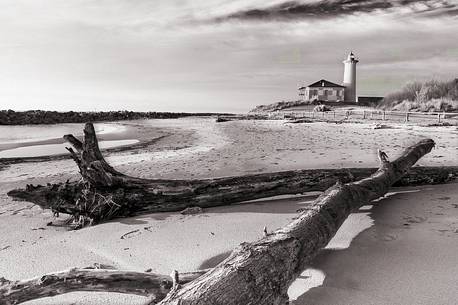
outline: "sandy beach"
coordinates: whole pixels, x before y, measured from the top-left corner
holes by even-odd
[[[183,272],[214,266],[241,242],[253,241],[261,237],[263,227],[273,230],[286,224],[297,216],[297,210],[308,205],[318,194],[314,193],[299,196],[261,200],[251,203],[207,209],[202,214],[185,216],[178,213],[150,214],[116,220],[76,231],[60,226],[46,226],[50,221],[57,225],[60,220],[30,203],[13,201],[6,196],[7,191],[24,185],[78,179],[77,167],[71,159],[11,164],[0,171],[0,276],[12,280],[28,278],[73,267],[83,267],[98,263],[110,265],[118,269],[142,271],[151,268],[153,272],[168,274],[175,269]],[[436,148],[418,163],[427,166],[458,165],[458,131],[456,127],[420,127],[393,123],[388,129],[373,129],[373,124],[330,124],[326,123],[290,124],[285,121],[239,121],[215,123],[213,119],[185,118],[174,120],[152,120],[123,122],[131,132],[108,140],[136,139],[140,141],[157,140],[133,149],[107,152],[107,161],[120,171],[135,176],[153,178],[205,178],[260,173],[293,169],[377,166],[376,149],[383,149],[392,160],[406,147],[424,138],[433,138],[437,144]],[[292,286],[289,292],[293,304],[455,304],[458,296],[454,288],[458,285],[456,253],[458,249],[458,199],[457,184],[395,189],[384,198],[350,216],[328,246]],[[57,297],[27,302],[28,304],[143,304],[145,298],[101,293],[73,293]]]

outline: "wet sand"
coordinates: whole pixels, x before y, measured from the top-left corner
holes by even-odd
[[[53,126],[54,130],[53,133],[46,135],[50,138],[44,138],[40,140],[40,136],[36,134],[27,135],[32,138],[25,139],[22,141],[13,136],[13,140],[4,139],[0,138],[0,163],[8,163],[6,164],[29,162],[55,161],[69,158],[69,155],[65,148],[70,145],[63,139],[62,135],[69,133],[73,134],[76,138],[82,138],[84,124],[64,124],[61,128],[58,126]],[[127,150],[131,151],[140,148],[148,147],[158,139],[169,135],[161,129],[142,124],[143,120],[136,121],[105,123],[98,123],[94,124],[96,132],[98,136],[100,149],[105,153],[119,152]],[[46,126],[39,125],[38,127],[34,126],[26,126],[31,132],[38,132]],[[59,129],[63,129],[61,134],[58,138],[56,136]],[[8,132],[7,128],[12,126],[3,126],[3,132]],[[11,132],[18,128],[18,126],[13,126]]]
[[[117,220],[76,231],[67,231],[64,227],[46,226],[49,221],[57,223],[49,211],[43,211],[29,203],[15,202],[5,195],[8,190],[30,183],[42,183],[77,178],[76,167],[70,159],[47,162],[12,164],[0,173],[0,275],[10,279],[23,279],[77,266],[83,267],[98,263],[111,265],[119,269],[143,271],[150,268],[155,272],[169,274],[172,270],[189,271],[216,264],[241,242],[253,241],[261,237],[263,227],[273,230],[284,225],[297,215],[296,210],[310,203],[314,195],[208,209],[201,214],[184,216],[176,213],[151,214]],[[457,184],[393,190],[400,193],[379,201],[375,207],[366,207],[349,218],[328,247],[293,285],[290,295],[295,299],[295,304],[454,304],[450,298],[457,295],[451,287],[456,286],[456,266],[458,210]],[[419,163],[425,165],[457,165],[458,132],[452,128],[397,127],[389,130],[373,130],[370,125],[358,124],[336,125],[321,123],[291,125],[280,121],[241,121],[216,124],[211,120],[182,119],[141,122],[160,129],[168,135],[150,146],[128,151],[108,153],[108,161],[121,171],[136,176],[158,178],[201,178],[305,168],[377,166],[375,152],[380,146],[392,158],[400,154],[403,148],[425,137],[432,137],[439,145]],[[145,298],[101,293],[74,293],[58,297],[34,301],[27,304],[143,304]]]

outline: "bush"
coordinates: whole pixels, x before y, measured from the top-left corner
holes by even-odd
[[[451,112],[458,111],[458,79],[443,82],[435,80],[431,80],[423,83],[417,82],[408,84],[398,91],[387,95],[380,104],[379,108],[391,110],[408,111],[419,111],[423,112],[440,111]]]
[[[411,101],[415,100],[418,91],[419,92],[420,91],[422,84],[417,82],[413,82],[415,83],[410,83],[406,85],[399,91],[391,93],[384,97],[384,98],[380,104],[380,107],[384,108],[385,107],[392,107],[404,101]]]
[[[312,103],[313,102],[298,100],[296,101],[282,101],[267,105],[260,105],[251,110],[250,113],[261,112],[269,112],[278,111],[287,108],[299,106],[308,105]]]
[[[399,111],[408,111],[431,112],[453,112],[458,111],[458,100],[451,100],[443,98],[433,99],[422,102],[414,101],[409,101],[405,100],[400,103],[393,106],[390,110]]]
[[[402,111],[415,111],[428,112],[439,111],[451,112],[458,111],[458,79],[444,82],[432,80],[423,83],[417,82],[408,84],[398,91],[387,95],[380,104],[379,108]]]

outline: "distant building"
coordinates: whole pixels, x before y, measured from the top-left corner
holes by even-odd
[[[323,101],[336,102],[357,103],[358,101],[356,93],[356,65],[359,61],[351,51],[350,53],[344,61],[344,73],[342,85],[336,84],[323,79],[308,86],[299,88],[299,95],[301,100],[308,101]]]
[[[299,87],[299,94],[302,100],[313,101],[321,101],[340,102],[344,100],[344,95],[345,87],[341,85],[336,84],[326,80],[322,79],[306,87]]]

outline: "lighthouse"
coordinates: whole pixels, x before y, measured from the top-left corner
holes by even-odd
[[[343,60],[344,66],[344,71],[343,86],[345,87],[344,96],[344,101],[353,103],[357,102],[356,89],[356,65],[359,61],[356,58],[352,51],[344,61]]]

